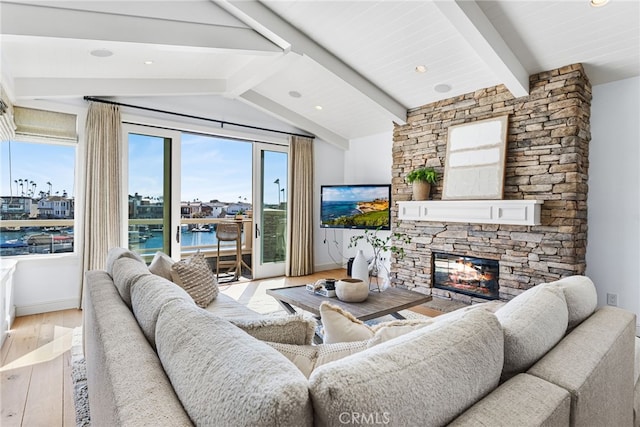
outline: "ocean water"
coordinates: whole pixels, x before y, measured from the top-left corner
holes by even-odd
[[[194,232],[183,230],[181,233],[181,247],[206,246],[217,246],[216,232]],[[141,240],[132,235],[128,245],[133,249],[138,249],[152,254],[157,250],[162,248],[162,231],[147,232]],[[46,232],[41,228],[33,228],[19,231],[4,231],[0,232],[0,243],[5,244],[14,242],[17,243],[22,243],[30,234]],[[2,248],[1,255],[5,256],[14,255],[25,255],[29,253],[43,253],[32,248],[31,251],[26,245],[24,248]],[[221,242],[221,246],[230,246],[235,244],[234,242]],[[71,237],[73,235],[71,230]]]
[[[355,202],[351,201],[323,201],[321,207],[321,222],[325,223],[337,218],[344,216],[352,216],[360,213]]]

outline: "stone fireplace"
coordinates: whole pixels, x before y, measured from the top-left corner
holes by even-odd
[[[499,295],[499,262],[495,260],[458,255],[446,253],[432,252],[432,269],[433,287],[436,288],[449,290],[463,294],[490,300],[498,299]]]
[[[392,208],[392,229],[411,236],[412,242],[405,250],[406,256],[401,260],[392,259],[391,278],[394,284],[421,292],[468,303],[487,300],[449,287],[434,287],[434,253],[448,253],[463,257],[481,258],[498,262],[499,287],[498,298],[507,300],[538,284],[577,274],[584,274],[587,233],[587,191],[591,86],[580,63],[530,76],[530,96],[514,98],[503,85],[480,90],[423,106],[409,111],[407,124],[395,126],[393,138],[392,197],[394,202],[411,201],[411,188],[404,179],[408,172],[419,166],[432,166],[440,173],[440,181],[432,189],[431,197],[434,203],[441,200],[448,127],[501,115],[508,114],[507,156],[503,200],[534,200],[540,203],[540,221],[535,225],[493,224],[474,219],[467,222],[432,221],[399,218],[397,203]]]

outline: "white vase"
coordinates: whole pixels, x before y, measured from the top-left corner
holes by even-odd
[[[367,260],[362,251],[363,250],[359,250],[353,262],[352,267],[352,272],[351,277],[355,279],[359,279],[363,281],[368,287],[369,283],[369,270]]]

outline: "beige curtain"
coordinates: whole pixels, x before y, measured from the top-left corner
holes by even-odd
[[[121,134],[121,124],[119,106],[91,102],[86,121],[85,134],[86,148],[85,152],[86,180],[85,189],[83,264],[83,273],[88,270],[99,269],[104,269],[108,250],[113,247],[118,247],[122,245],[121,236],[122,189]]]
[[[286,262],[286,276],[301,276],[313,273],[313,201],[314,197],[313,186],[314,169],[313,164],[313,139],[291,135],[290,140],[290,158],[291,164],[289,180],[289,186],[290,206],[289,210],[290,226],[287,234],[289,251]]]

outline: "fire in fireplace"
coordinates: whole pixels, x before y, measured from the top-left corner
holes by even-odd
[[[499,261],[444,253],[433,252],[432,255],[432,268],[433,286],[436,288],[445,289],[464,294],[492,300],[499,298],[499,286],[498,282],[499,274]]]

